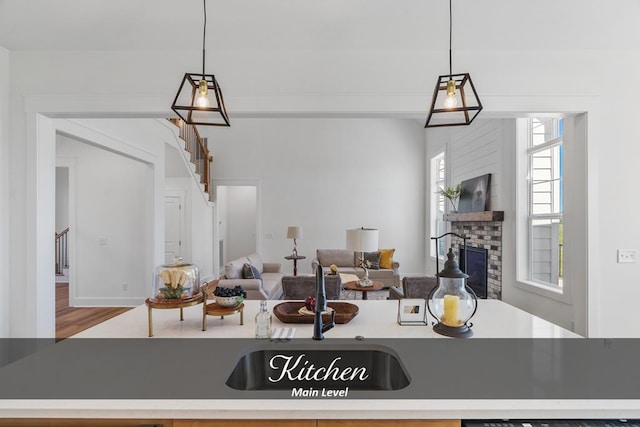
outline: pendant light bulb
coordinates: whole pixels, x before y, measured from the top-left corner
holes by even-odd
[[[450,79],[447,83],[447,96],[444,102],[444,108],[448,109],[452,109],[456,107],[457,105],[457,101],[455,91],[455,81]]]
[[[209,106],[208,91],[208,85],[206,80],[202,79],[199,83],[198,95],[195,100],[195,107],[205,108]]]

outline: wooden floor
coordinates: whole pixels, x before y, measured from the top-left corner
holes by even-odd
[[[67,338],[75,334],[125,312],[131,309],[130,307],[101,307],[79,308],[69,307],[69,288],[68,283],[56,283],[56,339],[62,339]]]

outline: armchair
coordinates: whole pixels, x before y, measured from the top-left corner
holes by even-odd
[[[389,299],[416,298],[427,298],[433,288],[437,287],[437,277],[404,277],[402,280],[402,288],[398,287],[393,287],[389,289]]]
[[[284,276],[282,279],[283,299],[288,300],[303,300],[308,296],[316,296],[316,280],[315,276]],[[339,275],[326,275],[325,280],[326,298],[329,300],[335,300],[340,299],[340,294],[342,282]]]

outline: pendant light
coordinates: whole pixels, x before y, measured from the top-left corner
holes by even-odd
[[[447,126],[469,125],[483,108],[469,74],[452,74],[452,0],[449,0],[449,74],[439,76],[433,95],[431,104],[431,108],[426,121],[425,128]]]
[[[197,125],[224,126],[230,126],[230,122],[227,114],[221,89],[214,75],[205,73],[205,57],[206,27],[207,21],[206,0],[203,0],[204,18],[202,49],[202,73],[186,73],[184,76],[171,108],[186,124]]]

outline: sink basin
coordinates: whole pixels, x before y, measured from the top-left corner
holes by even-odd
[[[402,389],[410,384],[410,379],[397,355],[392,349],[382,346],[347,345],[337,346],[321,345],[304,347],[284,346],[263,348],[250,351],[242,355],[226,382],[229,387],[238,390],[291,390],[295,388],[332,389],[369,390],[382,390],[386,391]]]

